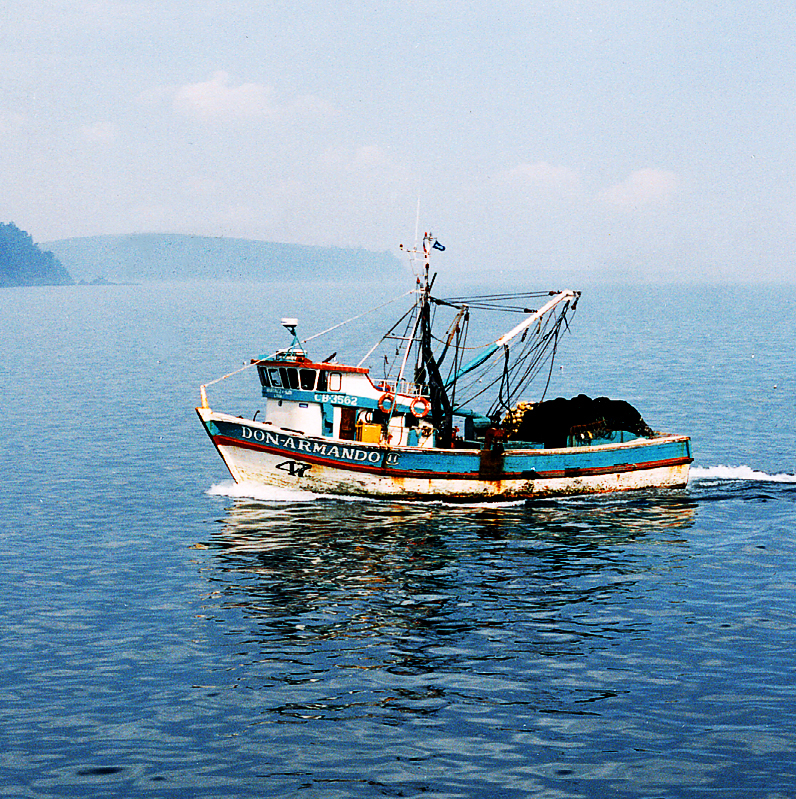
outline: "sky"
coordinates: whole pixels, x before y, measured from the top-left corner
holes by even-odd
[[[41,242],[70,237],[141,232],[168,232],[386,250],[414,242],[418,204],[421,231],[430,230],[446,246],[445,267],[457,274],[518,273],[586,282],[603,280],[713,282],[795,281],[796,230],[796,31],[791,3],[699,0],[336,0],[268,0],[6,0],[0,12],[0,221],[15,223]]]

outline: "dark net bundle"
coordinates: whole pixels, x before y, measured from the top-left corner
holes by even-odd
[[[592,398],[582,394],[571,399],[559,398],[535,404],[525,410],[521,420],[510,436],[512,440],[540,442],[550,448],[567,446],[569,435],[582,440],[591,440],[616,431],[626,431],[640,437],[652,437],[655,433],[646,423],[637,409],[625,400],[615,400],[604,397]]]

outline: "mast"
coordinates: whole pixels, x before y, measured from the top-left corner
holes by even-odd
[[[441,376],[438,364],[433,354],[432,343],[430,294],[433,278],[429,279],[429,254],[427,243],[432,242],[432,248],[436,241],[430,233],[425,233],[423,240],[424,263],[423,268],[423,280],[419,298],[419,343],[418,364],[414,381],[428,389],[431,405],[431,421],[437,432],[438,439],[437,446],[444,448],[450,447],[452,438],[452,409],[444,381]]]

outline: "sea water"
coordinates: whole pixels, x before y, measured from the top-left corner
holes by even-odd
[[[297,315],[307,336],[390,296],[389,286],[203,284],[7,289],[0,293],[0,396],[4,413],[0,490],[0,619],[0,797],[436,797],[790,797],[796,795],[796,610],[796,453],[793,340],[796,308],[789,294],[774,287],[597,287],[585,293],[551,377],[548,396],[607,395],[632,401],[653,428],[692,435],[695,461],[689,486],[679,491],[470,506],[353,500],[233,484],[194,415],[200,385],[288,342],[278,318]],[[209,389],[211,405],[248,416],[262,404],[250,369]],[[365,334],[338,331],[311,345],[314,356],[361,354],[399,303],[366,320]]]

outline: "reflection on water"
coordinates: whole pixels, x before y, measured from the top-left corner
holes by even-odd
[[[531,678],[535,695],[521,701],[555,706],[559,712],[585,713],[585,705],[613,693],[587,680],[554,695],[544,659],[570,663],[601,643],[643,634],[648,621],[623,609],[639,593],[648,592],[656,576],[681,566],[686,547],[682,534],[693,522],[697,504],[687,496],[649,494],[609,502],[597,498],[529,505],[465,507],[416,504],[329,501],[289,504],[235,499],[206,545],[214,549],[218,567],[207,576],[214,584],[207,606],[208,617],[228,621],[233,608],[252,664],[266,659],[277,666],[270,676],[294,685],[320,683],[305,701],[283,702],[273,710],[300,718],[337,717],[380,709],[388,714],[434,713],[453,699],[477,702],[494,689],[508,705],[513,692],[525,693]],[[328,693],[330,679],[338,685],[344,672],[358,675],[348,691]],[[395,676],[420,678],[417,682],[393,684]],[[372,673],[364,688],[363,672]]]
[[[684,530],[692,525],[701,496],[697,497],[687,492],[650,492],[610,496],[592,496],[521,503],[470,505],[447,505],[432,503],[402,503],[332,500],[315,497],[313,502],[279,503],[241,498],[231,502],[219,523],[221,528],[210,543],[224,552],[247,550],[260,552],[314,539],[346,541],[354,537],[362,539],[364,545],[393,537],[411,537],[419,531],[443,535],[470,529],[492,540],[508,536],[527,539],[582,535],[592,540],[621,541],[652,534],[663,528]]]

